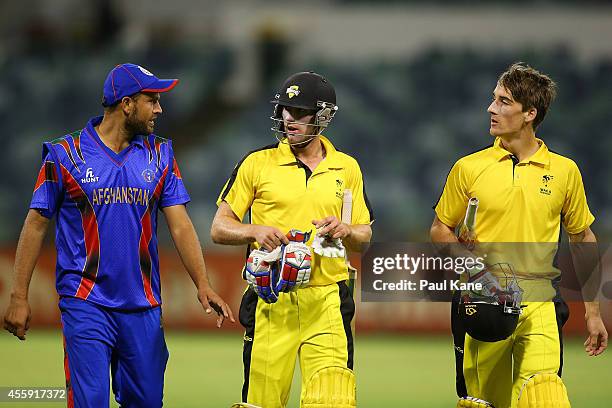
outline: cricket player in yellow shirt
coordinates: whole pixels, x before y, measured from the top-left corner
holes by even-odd
[[[556,92],[556,85],[549,77],[522,63],[515,63],[499,77],[488,112],[490,116],[490,134],[495,138],[492,145],[458,160],[451,169],[442,194],[434,209],[436,213],[430,233],[432,241],[439,243],[456,243],[455,228],[462,222],[469,199],[475,197],[479,200],[478,217],[475,233],[479,243],[558,243],[562,224],[571,242],[597,242],[590,226],[595,220],[588,207],[580,171],[574,161],[549,150],[544,142],[536,137],[535,130],[544,118]],[[561,299],[549,301],[525,302],[515,330],[507,339],[495,342],[478,341],[462,331],[455,314],[452,323],[454,334],[457,370],[457,390],[459,397],[474,397],[485,401],[462,399],[458,406],[506,408],[528,406],[569,407],[568,399],[544,406],[545,390],[534,393],[523,392],[524,397],[519,398],[522,388],[536,386],[566,392],[560,380],[562,364],[562,326],[568,318],[568,307]],[[597,356],[606,350],[608,334],[601,319],[598,302],[585,302],[588,336],[584,347],[588,355]],[[540,266],[537,272],[553,271],[553,249]],[[540,373],[546,381],[528,381]],[[457,297],[452,307],[456,313]]]
[[[273,100],[274,112],[272,118],[279,143],[250,152],[237,165],[217,200],[218,208],[211,230],[212,239],[217,243],[229,245],[249,245],[243,276],[250,284],[243,296],[240,308],[240,322],[245,328],[243,357],[244,369],[243,402],[267,408],[286,407],[296,361],[299,357],[302,380],[301,407],[339,406],[346,407],[355,406],[355,385],[353,373],[353,340],[350,323],[353,317],[355,305],[346,282],[349,278],[347,264],[343,252],[346,248],[357,251],[371,239],[373,215],[366,196],[360,167],[355,159],[337,150],[321,132],[328,126],[337,110],[335,90],[327,79],[313,72],[300,72],[289,77]],[[347,189],[352,196],[352,217],[347,223],[341,221],[344,194]],[[242,222],[248,212],[248,222]]]

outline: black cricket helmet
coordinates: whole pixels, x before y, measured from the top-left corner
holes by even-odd
[[[495,342],[503,340],[512,335],[518,324],[519,314],[507,313],[504,310],[503,305],[499,305],[481,302],[463,302],[459,304],[459,313],[465,329],[468,334],[474,339],[485,342]]]
[[[274,109],[273,114],[270,119],[275,123],[272,128],[278,139],[280,134],[283,138],[287,135],[283,127],[282,111],[282,107],[292,107],[310,110],[315,114],[314,123],[308,123],[319,128],[312,136],[320,134],[330,123],[338,109],[336,102],[336,94],[333,85],[324,77],[312,71],[295,73],[285,80],[280,89],[271,101],[274,105]],[[303,124],[298,121],[293,123]]]
[[[512,265],[505,263],[501,263],[490,266],[498,268],[504,274],[496,278],[490,273],[486,274],[491,278],[496,279],[495,285],[489,282],[482,291],[462,291],[458,313],[466,332],[474,339],[485,342],[497,342],[507,338],[513,334],[518,324],[519,317],[522,312],[521,303],[523,292],[519,286]]]

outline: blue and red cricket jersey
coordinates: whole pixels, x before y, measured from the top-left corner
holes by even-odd
[[[94,128],[101,122],[102,116],[89,121],[85,128],[43,145],[43,163],[36,183],[30,208],[37,209],[48,219],[57,214],[56,231],[57,263],[56,268],[56,287],[59,295],[84,299],[102,306],[124,310],[133,310],[153,307],[161,304],[161,293],[156,231],[158,208],[188,203],[190,199],[184,186],[173,152],[171,141],[154,135],[135,136],[128,147],[118,154],[103,144]]]

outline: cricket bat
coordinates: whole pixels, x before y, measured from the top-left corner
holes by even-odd
[[[469,250],[473,250],[477,238],[475,232],[476,219],[479,202],[478,198],[474,197],[469,199],[464,220],[457,233],[458,240],[466,246]]]
[[[352,190],[345,188],[343,196],[343,202],[341,220],[344,223],[351,225],[352,221]],[[348,252],[348,250],[345,250],[345,257],[349,275],[348,285],[350,292],[352,296],[354,295],[355,283],[357,275],[357,271],[350,263]]]

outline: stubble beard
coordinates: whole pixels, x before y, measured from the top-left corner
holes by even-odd
[[[131,137],[138,135],[142,135],[146,136],[152,134],[154,129],[149,127],[148,122],[138,119],[138,112],[136,108],[131,114],[127,117],[125,125],[126,130],[133,136]]]

